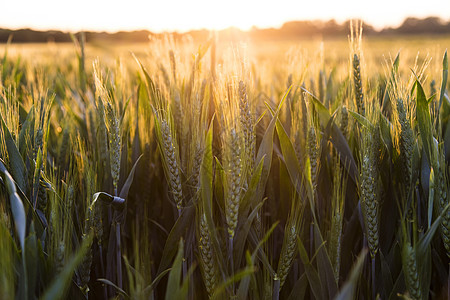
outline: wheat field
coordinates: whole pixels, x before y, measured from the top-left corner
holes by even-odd
[[[347,39],[323,40],[319,39],[273,43],[223,43],[214,35],[205,43],[168,36],[138,45],[101,45],[85,43],[83,35],[73,36],[73,44],[2,45],[0,49],[0,299],[410,299],[448,299],[450,288],[450,213],[449,209],[450,109],[447,49],[449,37],[372,39],[361,36],[361,27],[353,26]]]

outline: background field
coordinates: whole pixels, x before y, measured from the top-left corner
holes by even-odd
[[[450,36],[400,36],[359,38],[359,26],[348,38],[317,38],[283,42],[259,41],[227,42],[212,37],[202,44],[187,37],[177,41],[168,36],[137,44],[85,43],[81,34],[71,44],[0,44],[0,142],[0,289],[5,299],[107,299],[111,298],[154,299],[332,299],[447,298],[449,286],[450,218],[448,203],[450,144],[450,109],[447,53]]]

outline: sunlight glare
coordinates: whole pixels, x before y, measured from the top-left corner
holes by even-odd
[[[338,22],[342,22],[351,18],[360,18],[379,29],[385,26],[398,26],[408,16],[419,17],[436,16],[449,20],[450,1],[436,0],[429,0],[426,6],[420,5],[419,0],[412,0],[406,5],[401,1],[380,0],[364,4],[357,0],[344,0],[340,1],[330,0],[301,1],[295,0],[280,0],[276,2],[267,0],[231,0],[227,1],[207,0],[167,0],[163,1],[147,0],[129,0],[125,1],[111,0],[89,0],[65,1],[64,6],[57,0],[25,1],[5,1],[2,6],[2,17],[0,21],[0,27],[13,29],[24,28],[31,28],[43,30],[54,29],[75,31],[84,30],[102,30],[111,32],[123,30],[136,30],[145,29],[156,32],[169,31],[185,32],[190,30],[207,29],[219,30],[231,27],[247,30],[254,26],[259,28],[280,27],[286,22],[297,20],[327,20],[334,19]]]

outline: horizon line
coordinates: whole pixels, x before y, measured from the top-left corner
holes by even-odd
[[[65,33],[70,33],[74,34],[82,32],[104,33],[113,34],[123,32],[132,32],[147,31],[151,33],[162,34],[166,33],[179,34],[185,34],[190,32],[203,31],[216,32],[234,29],[244,32],[250,32],[254,30],[268,30],[273,29],[278,30],[282,28],[285,24],[299,22],[320,23],[324,24],[335,21],[336,25],[341,26],[350,21],[362,21],[363,26],[367,26],[377,32],[381,32],[387,29],[396,29],[400,27],[409,19],[424,20],[433,18],[438,19],[442,24],[450,23],[450,18],[446,19],[435,15],[431,15],[424,17],[407,16],[395,26],[391,25],[379,26],[375,26],[361,18],[349,18],[339,22],[336,18],[324,19],[296,19],[288,20],[277,26],[260,27],[256,25],[253,25],[249,28],[244,29],[233,25],[217,29],[213,29],[202,26],[203,27],[195,27],[186,30],[174,29],[153,30],[149,28],[127,28],[110,30],[106,29],[82,28],[77,29],[73,28],[71,29],[62,27],[58,28],[50,27],[39,27],[27,26],[9,27],[4,25],[0,25],[0,30],[9,30],[13,31],[28,30],[44,32],[48,32],[57,31]]]

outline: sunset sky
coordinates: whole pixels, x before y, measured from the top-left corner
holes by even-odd
[[[433,16],[439,16],[446,21],[450,20],[450,0],[406,1],[387,0],[369,1],[343,0],[316,0],[312,1],[290,0],[248,0],[226,0],[221,1],[211,0],[121,0],[80,0],[76,1],[52,0],[15,0],[2,2],[2,15],[0,19],[0,28],[14,28],[57,29],[66,31],[93,30],[104,30],[109,31],[146,29],[157,32],[164,31],[185,31],[204,28],[211,29],[221,29],[233,26],[246,30],[254,26],[262,28],[269,27],[278,27],[287,21],[295,20],[334,19],[340,22],[352,18],[360,18],[379,29],[385,26],[397,26],[408,16],[420,17]]]

